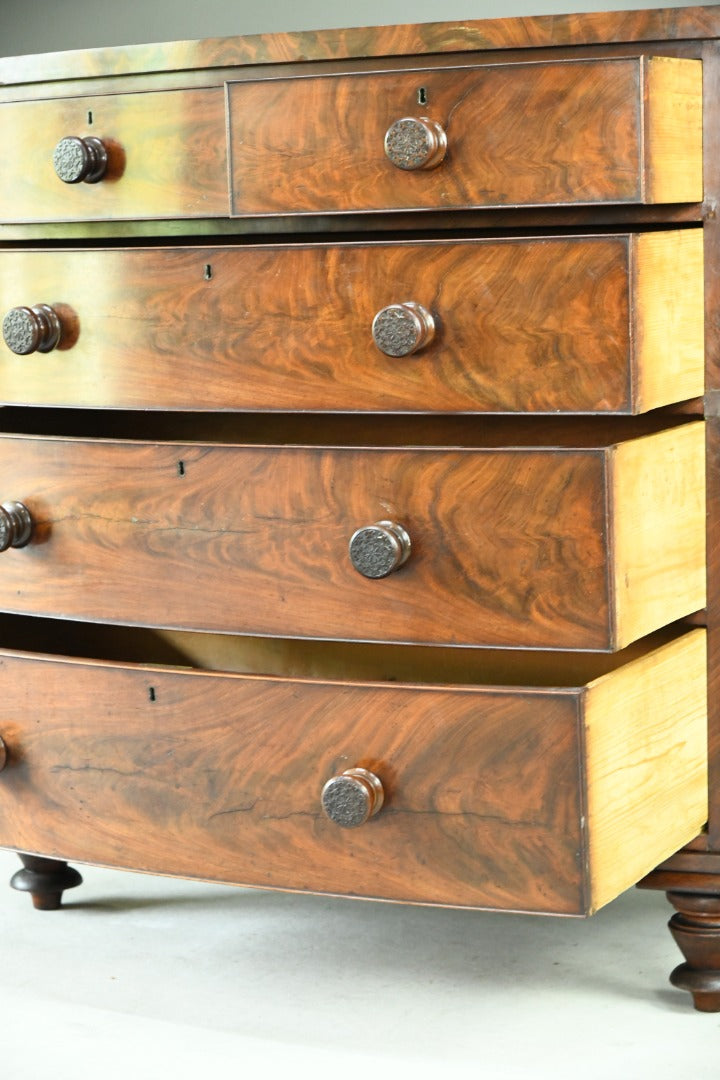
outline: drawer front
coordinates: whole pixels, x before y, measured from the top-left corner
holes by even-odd
[[[5,497],[25,504],[36,524],[30,544],[0,556],[0,588],[5,611],[243,633],[362,640],[611,650],[704,606],[704,507],[703,424],[694,423],[608,449],[406,450],[158,444],[13,437],[0,439],[0,480]],[[401,554],[403,528],[410,534],[411,556],[385,577],[366,576],[391,569],[387,559]],[[356,530],[370,528],[355,541],[353,566],[347,547]],[[384,520],[402,528],[389,537]]]
[[[6,222],[78,221],[144,218],[185,218],[226,216],[228,212],[227,162],[224,95],[220,88],[60,99],[0,104],[0,129],[4,145],[13,149],[4,162],[0,201],[0,220]],[[69,137],[99,139],[107,151],[107,172],[98,182],[64,182],[55,171],[54,154],[60,141]]]
[[[661,58],[551,62],[286,79],[229,84],[232,213],[239,215],[414,209],[622,203],[691,202],[702,200],[701,62],[692,60]],[[390,151],[398,165],[385,152],[386,133]],[[443,136],[448,149],[442,158]]]
[[[2,654],[0,692],[12,705],[0,726],[8,761],[0,776],[0,844],[59,857],[244,884],[443,904],[583,914],[606,902],[700,830],[707,810],[703,631],[698,631],[579,690],[516,690],[367,685],[220,675]],[[358,827],[341,827],[322,813],[322,786],[351,766],[371,771],[383,787],[380,811]]]
[[[690,230],[626,236],[298,247],[189,248],[79,251],[14,251],[0,254],[0,315],[42,304],[52,307],[63,326],[58,348],[30,356],[10,351],[25,346],[8,332],[0,348],[0,400],[6,403],[128,408],[273,410],[526,412],[638,412],[703,394],[703,255],[701,230]]]

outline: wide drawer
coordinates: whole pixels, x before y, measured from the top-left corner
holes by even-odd
[[[224,217],[228,215],[227,154],[224,95],[221,88],[211,88],[6,103],[0,105],[0,131],[4,147],[3,180],[0,189],[0,220],[6,222],[74,221],[113,219]],[[59,142],[70,137],[82,140],[99,139],[107,153],[107,171],[99,182],[64,182],[55,170],[54,158]],[[76,141],[59,167],[69,175],[81,151]]]
[[[0,317],[4,317],[5,340],[0,347],[0,400],[6,403],[160,409],[521,412],[640,412],[703,394],[703,253],[701,229],[679,231],[612,236],[444,242],[194,248],[8,251],[0,254]],[[34,318],[26,309],[50,306],[61,323],[60,340],[49,352],[28,337]]]
[[[592,429],[565,435],[566,446],[487,446],[479,448],[233,445],[7,436],[0,439],[0,486],[5,498],[24,503],[35,522],[30,543],[0,556],[0,596],[3,610],[103,621],[241,633],[397,642],[611,650],[705,606],[704,424],[693,422],[645,436],[597,446]]]
[[[696,60],[642,57],[514,64],[294,78],[232,83],[228,86],[232,212],[239,215],[574,204],[693,202],[702,200],[702,65]]]
[[[219,674],[1,652],[0,691],[6,707],[0,728],[7,763],[0,776],[0,845],[49,856],[235,883],[427,903],[571,914],[590,914],[699,833],[707,817],[705,635],[698,629],[604,672],[599,657],[567,659],[545,669],[545,682],[557,674],[584,680],[559,686],[433,686]],[[369,770],[383,788],[380,810],[357,827],[340,827],[321,808],[322,787],[351,767]],[[493,664],[482,664],[485,679]]]

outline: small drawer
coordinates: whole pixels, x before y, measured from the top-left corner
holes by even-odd
[[[703,231],[691,230],[604,236],[439,242],[195,248],[0,251],[0,311],[5,333],[0,348],[0,401],[5,403],[120,408],[389,412],[586,412],[637,413],[703,394]],[[55,343],[30,338],[36,308],[52,308],[61,330]]]
[[[707,814],[705,633],[698,629],[627,657],[543,657],[542,683],[524,685],[522,665],[508,669],[507,658],[484,657],[478,673],[485,682],[497,673],[502,685],[442,685],[439,659],[418,661],[424,683],[358,681],[352,651],[331,663],[344,678],[281,678],[63,658],[3,650],[0,656],[0,693],[8,706],[3,713],[0,785],[0,845],[58,858],[248,885],[424,903],[580,915],[594,912],[699,833]],[[389,675],[414,663],[394,656],[373,662]],[[71,647],[73,631],[65,627],[62,646]],[[318,652],[311,665],[322,671],[324,659]],[[374,666],[364,656],[359,663],[366,672]]]
[[[696,202],[702,200],[702,65],[698,60],[641,57],[495,65],[238,82],[229,84],[230,161],[233,214],[238,216],[363,211],[598,204]]]
[[[34,222],[226,217],[229,211],[224,96],[221,87],[10,103],[0,104],[0,133],[6,149],[0,193],[0,222]]]
[[[3,498],[25,505],[33,521],[30,542],[0,555],[0,592],[3,610],[132,624],[266,635],[456,645],[613,650],[705,606],[704,423],[692,422],[641,437],[595,444],[599,434],[581,422],[555,434],[565,444],[539,447],[519,423],[503,434],[507,443],[469,448],[235,445],[6,436],[0,439],[0,488]],[[255,434],[261,442],[270,432],[261,423]],[[244,418],[239,425],[247,438],[253,431]],[[339,421],[348,439],[353,425]],[[312,417],[304,427],[319,433]]]

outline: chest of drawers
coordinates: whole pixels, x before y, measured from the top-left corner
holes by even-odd
[[[635,883],[668,889],[679,911],[672,926],[688,960],[673,976],[705,1010],[720,1007],[720,819],[716,796],[718,572],[715,548],[717,448],[717,102],[719,13],[702,9],[272,36],[20,58],[0,62],[0,131],[8,147],[0,188],[0,428],[0,693],[0,845],[20,851],[24,865],[12,882],[49,910],[80,877],[68,860],[256,886],[419,903],[571,915],[590,914]]]

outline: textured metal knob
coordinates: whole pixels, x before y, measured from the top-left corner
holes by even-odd
[[[324,786],[322,792],[322,808],[327,817],[336,824],[345,828],[353,828],[363,824],[380,810],[384,801],[384,793],[382,783],[376,775],[363,768],[352,768],[331,779]]]
[[[404,564],[409,557],[411,550],[411,539],[403,527],[390,521],[380,521],[371,526],[362,527],[352,535],[349,545],[349,553],[352,564],[359,573],[368,578],[383,578]]]
[[[19,548],[27,544],[31,537],[33,525],[31,516],[26,506],[19,502],[5,502],[0,505],[0,553],[11,547]]]
[[[37,351],[45,353],[55,348],[61,337],[62,328],[59,316],[51,307],[45,304],[39,304],[33,307],[22,306],[11,309],[5,316],[3,322],[3,337],[6,344],[17,355],[26,355]]]
[[[8,760],[8,754],[6,745],[1,736],[0,739],[0,772],[6,767]]]
[[[441,125],[437,122],[426,117],[416,118],[406,117],[398,120],[392,124],[386,133],[384,143],[385,152],[392,164],[401,169],[409,171],[434,168],[441,163],[447,153],[447,136]]]
[[[55,149],[53,156],[53,163],[56,174],[64,183],[73,184],[83,182],[91,184],[100,181],[106,173],[108,162],[108,156],[106,148],[100,139],[90,136],[84,138],[69,136],[60,140]]]
[[[410,301],[405,303],[389,305],[376,314],[372,324],[372,336],[377,347],[385,354],[392,357],[404,357],[419,351],[433,339],[435,332],[435,322],[432,314],[418,303]]]

